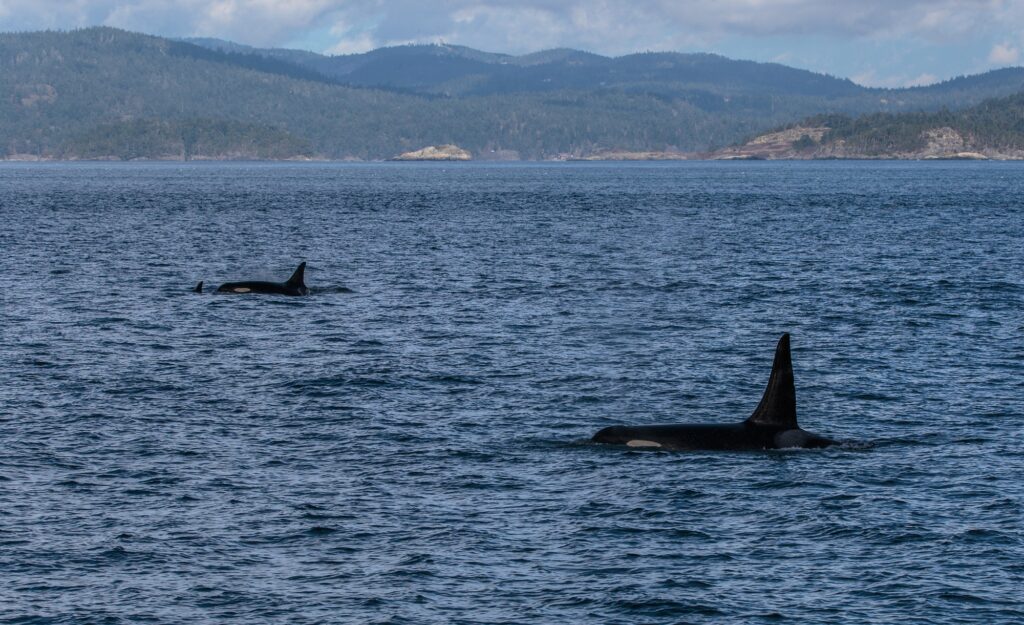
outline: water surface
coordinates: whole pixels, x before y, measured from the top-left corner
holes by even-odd
[[[1024,429],[1024,168],[1012,163],[676,163],[499,165],[6,164],[0,172],[0,621],[15,623],[819,623],[823,622],[1012,623],[1024,621]],[[755,407],[767,378],[776,339],[792,332],[800,425],[847,443],[831,450],[742,453],[637,452],[584,444],[591,434],[607,424],[740,421]],[[192,295],[195,282],[286,278],[302,259],[314,294],[305,298]]]

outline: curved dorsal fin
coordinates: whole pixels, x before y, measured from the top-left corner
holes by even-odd
[[[790,336],[787,332],[780,338],[776,350],[772,369],[766,389],[760,402],[752,414],[746,421],[751,424],[797,428],[795,389],[790,349]]]
[[[304,286],[304,271],[307,263],[303,260],[292,275],[285,283],[291,286]]]
[[[193,290],[193,292],[198,293],[202,293],[203,291],[203,286],[204,282],[203,281],[199,281],[197,285]]]

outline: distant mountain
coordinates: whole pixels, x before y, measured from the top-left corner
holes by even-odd
[[[563,153],[585,153],[603,145],[632,147],[652,143],[663,149],[691,150],[758,127],[752,117],[724,123],[683,101],[673,101],[642,94],[569,92],[481,96],[458,99],[342,85],[303,66],[267,56],[213,50],[188,43],[106,28],[92,28],[68,32],[44,32],[0,35],[0,93],[9,95],[0,99],[0,154],[22,158],[189,158],[310,157],[384,159],[431,145],[455,144],[481,157],[551,158]],[[188,151],[187,146],[216,148],[213,153]],[[289,155],[280,151],[289,145],[296,151]],[[117,141],[100,141],[106,135]]]
[[[330,57],[279,49],[254,49],[220,40],[191,39],[196,45],[227,52],[241,52],[290,61],[350,85],[396,88],[434,94],[457,96],[544,91],[614,89],[676,95],[690,91],[726,94],[768,93],[828,97],[858,95],[866,91],[850,81],[777,64],[736,61],[710,54],[644,53],[612,58],[570,49],[556,49],[519,56],[482,52],[461,46],[443,45],[411,45],[382,48],[365,53]]]
[[[969,106],[989,98],[1007,95],[1024,90],[1024,68],[1007,68],[927,86],[902,89],[863,88],[849,80],[776,64],[729,59],[715,54],[642,53],[613,58],[571,49],[548,50],[519,56],[483,52],[460,46],[444,45],[412,45],[383,48],[360,54],[327,56],[302,51],[253,48],[221,40],[191,39],[197,45],[229,52],[241,52],[290,61],[346,84],[455,96],[569,90],[615,90],[650,93],[723,103],[726,97],[773,97],[785,100],[792,96],[823,98],[831,111],[853,113],[874,111],[929,110]]]
[[[712,155],[717,158],[794,159],[845,158],[926,159],[1024,159],[1024,92],[1011,96],[988,100],[978,105],[957,111],[917,112],[896,114],[882,113],[866,115],[855,118],[843,115],[825,115],[812,117],[782,129],[759,136],[742,144],[721,150]]]
[[[959,108],[1024,88],[1024,69],[1008,69],[922,88],[895,90],[867,89],[843,79],[772,64],[736,61],[709,54],[643,53],[614,58],[564,49],[514,56],[445,45],[391,47],[356,55],[325,56],[303,51],[255,48],[212,39],[172,40],[107,28],[92,28],[74,31],[0,34],[0,126],[0,157],[41,158],[339,158],[382,159],[436,145],[456,145],[479,158],[566,158],[615,151],[620,153],[701,151],[817,114],[850,114]]]
[[[0,154],[58,158],[99,157],[188,157],[184,149],[189,137],[181,135],[169,143],[168,132],[202,132],[221,121],[221,138],[199,143],[225,147],[218,154],[191,154],[197,157],[229,157],[233,154],[251,154],[249,143],[258,137],[293,137],[283,143],[303,147],[290,156],[328,152],[325,146],[309,139],[319,134],[344,135],[348,116],[374,117],[381,110],[399,110],[407,98],[380,91],[347,89],[305,78],[318,75],[302,67],[258,56],[219,53],[192,45],[106,28],[94,28],[67,33],[51,32],[0,35],[0,93],[11,95],[0,99]],[[344,152],[368,153],[377,146],[377,137],[351,138]],[[120,139],[120,145],[110,145],[111,154],[97,154],[89,141],[103,134]]]

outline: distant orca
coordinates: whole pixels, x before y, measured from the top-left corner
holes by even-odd
[[[593,436],[592,441],[597,443],[620,444],[635,448],[678,450],[749,450],[795,448],[822,448],[835,444],[832,440],[807,432],[797,425],[794,379],[791,360],[789,334],[784,334],[778,342],[771,374],[764,394],[758,406],[746,421],[735,424],[686,424],[643,426],[614,426],[602,429]]]
[[[304,282],[304,272],[307,262],[302,262],[288,280],[284,282],[276,282],[254,281],[226,283],[217,288],[216,293],[242,293],[275,294],[294,296],[306,295],[310,292]],[[201,281],[194,291],[201,292],[202,284]]]
[[[193,290],[193,292],[202,294],[203,290],[203,286],[204,282],[202,281],[201,280]]]

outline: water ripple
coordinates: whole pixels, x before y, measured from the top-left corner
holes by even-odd
[[[1024,408],[1024,177],[1014,163],[730,163],[527,165],[420,165],[88,164],[0,165],[0,623],[756,623],[887,622],[942,624],[1022,622],[1024,575]],[[792,331],[801,425],[844,441],[831,450],[742,453],[631,452],[587,443],[594,430],[613,423],[739,420],[751,411],[763,387],[775,338]],[[299,299],[194,295],[198,280],[279,279],[306,259],[312,295]]]

